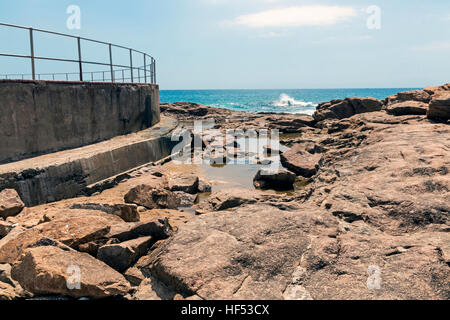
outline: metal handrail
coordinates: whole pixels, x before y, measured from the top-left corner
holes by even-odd
[[[121,77],[116,78],[116,72],[122,73],[122,81],[129,80],[133,83],[137,80],[140,84],[142,78],[145,83],[156,84],[156,60],[151,56],[141,51],[119,45],[97,40],[57,32],[10,24],[0,22],[0,26],[20,29],[29,30],[30,50],[30,55],[15,54],[9,53],[0,53],[0,57],[8,57],[30,59],[31,63],[31,74],[0,74],[0,78],[13,79],[16,77],[22,78],[29,77],[33,80],[40,80],[42,76],[52,76],[54,81],[56,75],[66,75],[66,80],[69,80],[69,75],[79,75],[79,81],[93,82],[95,81],[114,82]],[[38,32],[71,38],[77,40],[78,55],[78,59],[67,59],[52,57],[46,57],[36,56],[34,50],[34,32]],[[82,60],[82,41],[90,42],[108,46],[109,52],[109,63]],[[36,60],[43,60],[74,63],[77,63],[79,67],[79,72],[55,73],[48,73],[36,74]],[[117,48],[129,51],[130,59],[130,65],[113,64],[112,48]],[[83,64],[97,65],[110,67],[108,71],[103,71],[83,72]],[[143,56],[143,65],[137,67],[133,65],[133,52]],[[94,74],[104,74],[100,80],[94,80]],[[91,74],[91,80],[85,80],[84,74]],[[125,77],[125,71],[130,72],[130,77]],[[138,74],[136,78],[134,74],[136,70]],[[105,77],[105,73],[109,73],[109,77]],[[143,76],[140,75],[143,70]],[[114,68],[122,68],[118,70]]]

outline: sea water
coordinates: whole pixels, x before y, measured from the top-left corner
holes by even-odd
[[[193,102],[205,105],[239,111],[254,112],[269,112],[299,114],[307,114],[312,115],[319,103],[329,101],[335,99],[342,99],[348,97],[371,97],[382,99],[402,91],[414,90],[417,88],[389,88],[385,89],[290,89],[282,90],[278,89],[268,90],[160,90],[160,102]]]

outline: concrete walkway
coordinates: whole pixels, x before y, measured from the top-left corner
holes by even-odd
[[[0,165],[0,190],[6,188],[16,189],[27,206],[33,206],[75,197],[86,194],[86,190],[88,186],[103,180],[120,174],[147,163],[155,162],[169,156],[175,143],[171,141],[171,132],[177,127],[178,123],[174,118],[166,117],[161,117],[161,122],[156,126],[136,133],[123,136],[119,136],[109,140],[79,148],[62,151],[16,162]]]

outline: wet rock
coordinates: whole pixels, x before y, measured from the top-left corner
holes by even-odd
[[[127,269],[134,263],[142,256],[146,254],[148,250],[154,241],[151,236],[147,236],[124,242],[118,244],[106,245],[99,248],[98,251],[97,258],[119,272],[123,272]]]
[[[427,117],[432,120],[446,122],[450,119],[450,92],[448,93],[441,93],[433,97],[429,107]]]
[[[191,194],[195,194],[198,192],[199,180],[198,176],[193,175],[189,174],[182,173],[180,174],[173,175],[168,178],[168,182],[169,190],[174,191],[179,191]]]
[[[306,142],[294,145],[289,151],[282,154],[281,157],[281,161],[284,167],[298,175],[309,178],[316,174],[320,164],[322,158],[322,154],[323,150],[318,146],[313,143]]]
[[[269,170],[263,169],[258,171],[258,172],[254,179],[254,186],[259,189],[289,190],[294,189],[294,183],[296,179],[296,175],[290,171],[282,169],[274,170]]]
[[[162,189],[157,189],[151,186],[145,185],[141,185],[132,189],[125,195],[124,199],[126,203],[130,203],[145,207],[146,208],[151,210],[160,208],[161,209],[177,209],[179,206],[179,201],[176,195],[172,192],[168,190]]]
[[[5,189],[0,192],[0,217],[5,218],[16,215],[20,213],[24,207],[24,204],[20,198],[20,197],[16,191],[12,189]]]
[[[52,246],[41,246],[27,249],[24,253],[14,265],[12,271],[13,278],[17,280],[23,288],[37,295],[47,295],[51,294],[79,298],[83,297],[95,299],[110,297],[125,296],[130,290],[130,285],[123,276],[102,262],[94,258],[87,254],[78,252],[69,248],[63,248]]]
[[[407,102],[402,102],[389,105],[386,110],[389,113],[396,116],[413,115],[426,115],[428,110],[428,104],[424,103],[425,102],[413,101],[405,101]]]

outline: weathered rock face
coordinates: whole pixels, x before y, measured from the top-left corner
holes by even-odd
[[[186,296],[197,295],[205,299],[282,299],[285,289],[291,282],[296,267],[309,246],[311,239],[309,234],[315,225],[326,234],[326,230],[337,224],[331,220],[324,220],[314,212],[284,212],[273,207],[257,205],[239,209],[232,213],[214,213],[199,217],[181,228],[178,233],[159,250],[150,255],[153,259],[147,268],[151,274],[161,280],[172,289]],[[320,226],[314,221],[321,221]]]
[[[126,203],[132,203],[137,205],[142,206],[148,209],[155,209],[159,208],[164,209],[177,209],[180,203],[178,197],[172,192],[168,190],[161,189],[157,189],[151,186],[145,185],[141,185],[134,188],[127,193],[124,198]]]
[[[426,115],[428,110],[428,104],[418,101],[405,101],[407,102],[402,102],[389,105],[386,109],[387,112],[394,115],[398,116],[409,115]]]
[[[317,121],[321,121],[327,119],[343,119],[348,118],[356,114],[379,111],[383,108],[383,104],[380,100],[373,98],[361,98],[356,97],[352,98],[348,98],[344,100],[334,100],[330,102],[323,103],[318,106],[313,118]]]
[[[430,102],[432,95],[430,95],[427,91],[423,90],[415,90],[413,91],[401,92],[393,96],[389,97],[386,99],[387,105],[390,105],[409,101],[413,101],[420,102],[428,104]]]
[[[53,246],[42,246],[28,249],[27,249],[14,266],[12,272],[13,277],[27,290],[35,294],[43,295],[54,294],[77,298],[84,297],[96,299],[109,297],[122,296],[126,295],[130,290],[130,285],[121,274],[112,269],[102,262],[94,258],[87,254],[77,252],[68,248],[65,249]]]
[[[16,215],[20,213],[24,207],[24,204],[20,198],[20,197],[16,191],[11,189],[5,189],[0,192],[0,217],[7,218],[7,217]]]
[[[296,175],[288,170],[280,169],[276,171],[264,170],[259,170],[254,179],[254,184],[256,188],[261,189],[288,190],[294,189],[294,183],[296,179]]]
[[[294,145],[289,151],[282,154],[281,157],[281,161],[284,167],[291,171],[300,176],[306,177],[310,177],[314,175],[317,171],[319,167],[323,152],[322,148],[312,143],[307,142]]]
[[[429,119],[439,121],[447,122],[450,118],[450,92],[446,92],[448,93],[440,93],[434,96],[430,104],[429,110],[427,115]]]
[[[148,250],[154,241],[151,237],[144,237],[132,240],[131,240],[117,244],[101,246],[98,251],[97,258],[119,272],[123,272],[127,269],[142,256],[146,254]]]

